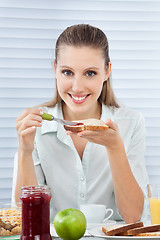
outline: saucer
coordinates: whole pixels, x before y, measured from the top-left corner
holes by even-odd
[[[96,227],[100,227],[107,224],[107,225],[111,225],[109,224],[114,225],[116,224],[116,221],[112,220],[106,220],[105,222],[99,223],[87,223],[87,229],[91,229]]]

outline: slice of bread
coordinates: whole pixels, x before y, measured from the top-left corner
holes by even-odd
[[[160,231],[156,231],[158,232],[152,232],[140,233],[134,236],[151,236],[149,237],[156,236],[160,236]]]
[[[98,130],[107,130],[108,128],[108,127],[105,123],[104,121],[96,119],[84,119],[86,120],[73,121],[79,123],[79,125],[64,125],[64,128],[69,131],[76,132],[84,131],[85,130],[89,130],[93,131]]]
[[[134,236],[138,234],[145,233],[153,232],[158,231],[160,231],[160,224],[156,224],[154,225],[147,226],[143,227],[140,227],[133,229],[127,231],[127,234],[130,235]]]
[[[125,235],[123,234],[128,235],[128,230],[136,228],[139,228],[144,226],[143,223],[144,222],[138,222],[136,223],[126,224],[122,225],[108,226],[102,226],[102,231],[108,236],[123,235]]]

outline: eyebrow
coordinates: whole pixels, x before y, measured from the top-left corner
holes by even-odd
[[[88,70],[92,69],[97,70],[99,70],[99,68],[95,67],[91,67],[93,66],[86,68],[85,71]],[[65,65],[61,65],[63,66],[60,66],[60,68],[68,68],[73,70],[73,68]]]
[[[71,67],[64,65],[58,67],[63,68],[68,68],[73,69]]]

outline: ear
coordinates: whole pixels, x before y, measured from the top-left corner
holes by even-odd
[[[108,79],[111,73],[111,63],[110,61],[106,67],[105,81]]]

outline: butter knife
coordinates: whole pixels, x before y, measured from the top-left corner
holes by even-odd
[[[42,117],[42,119],[50,121],[52,121],[52,120],[57,122],[63,125],[79,125],[79,123],[77,122],[69,121],[57,118],[56,118],[52,115],[47,113],[43,113],[41,117]]]

